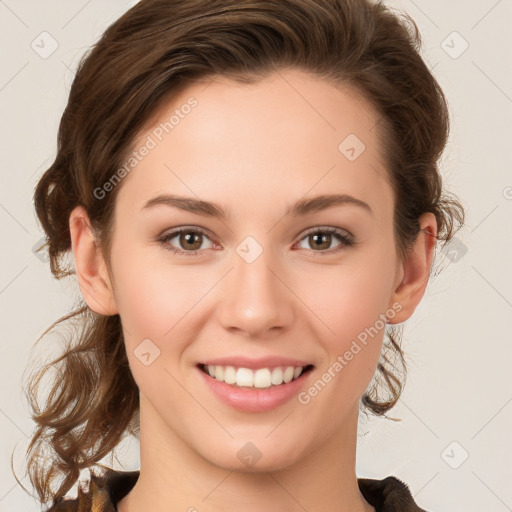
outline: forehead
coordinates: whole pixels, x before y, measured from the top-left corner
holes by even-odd
[[[147,200],[157,194],[166,193],[180,194],[225,204],[227,209],[243,210],[270,204],[289,203],[288,198],[295,200],[305,196],[337,192],[352,194],[368,202],[380,202],[383,207],[391,192],[382,160],[377,132],[378,116],[357,92],[346,87],[338,86],[300,71],[290,70],[275,73],[253,84],[244,84],[223,78],[197,82],[179,89],[173,97],[153,115],[133,144],[133,151],[149,148],[123,182],[118,200],[128,207],[140,209]]]

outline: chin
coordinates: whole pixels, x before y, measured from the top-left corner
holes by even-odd
[[[256,440],[252,441],[240,442],[240,440],[232,440],[229,446],[219,444],[217,449],[213,454],[210,445],[208,453],[202,454],[204,459],[214,465],[223,469],[243,473],[273,472],[284,470],[296,464],[300,458],[302,453],[297,450],[297,443],[291,443],[289,447],[281,445],[277,447],[271,442],[263,437],[260,441]]]

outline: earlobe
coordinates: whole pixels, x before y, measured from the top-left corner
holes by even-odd
[[[431,266],[435,251],[437,231],[437,223],[434,214],[430,213],[425,213],[419,218],[420,230],[414,244],[403,263],[401,263],[401,273],[402,277],[392,296],[391,304],[397,303],[401,305],[400,312],[394,316],[393,321],[389,321],[388,324],[402,323],[411,317],[422,298],[425,292],[429,279]]]
[[[98,247],[90,224],[88,214],[82,206],[78,206],[70,213],[69,224],[76,274],[82,295],[90,309],[101,315],[110,316],[118,313],[112,288],[104,260]]]

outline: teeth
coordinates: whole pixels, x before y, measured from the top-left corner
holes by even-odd
[[[254,374],[251,370],[247,370],[253,375],[252,385],[257,388],[263,388],[270,387],[271,383],[272,372],[267,367],[262,369],[258,369]],[[242,369],[237,370],[240,372]],[[237,379],[237,385],[238,383],[238,377]]]
[[[236,373],[236,382],[237,386],[256,387],[254,383],[255,374],[252,370],[245,368],[239,368]]]
[[[224,371],[223,367],[218,367],[218,370],[214,365],[212,368],[213,373],[212,377],[216,378],[215,377],[217,373],[219,376],[219,378],[224,379]],[[231,380],[233,380],[232,378]]]
[[[274,369],[271,376],[271,383],[274,385],[280,385],[283,381],[283,370],[279,367]]]
[[[296,367],[290,366],[286,367],[264,368],[258,369],[254,371],[247,368],[236,368],[232,366],[204,365],[205,370],[209,375],[217,380],[240,387],[270,388],[273,384],[275,386],[290,382],[300,376],[304,367]]]
[[[214,378],[217,378],[217,375],[219,375],[219,380],[222,379],[225,383],[230,384],[236,384],[236,372],[234,367],[230,366],[225,367],[215,366],[215,373]]]
[[[283,375],[283,381],[286,383],[290,382],[293,378],[294,374],[294,367],[287,367]]]

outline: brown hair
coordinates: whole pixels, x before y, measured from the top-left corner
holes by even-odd
[[[414,21],[405,13],[395,13],[382,4],[363,0],[143,0],[108,27],[100,39],[80,62],[59,127],[57,156],[38,182],[34,194],[35,209],[47,237],[51,271],[57,280],[76,272],[63,264],[63,258],[71,249],[69,214],[78,205],[85,207],[108,265],[115,199],[121,185],[99,200],[93,191],[109,180],[122,165],[141,131],[178,88],[201,78],[223,76],[244,83],[254,83],[273,71],[292,67],[355,90],[374,108],[380,119],[377,130],[395,198],[394,224],[397,253],[403,258],[419,233],[418,219],[424,212],[432,212],[438,221],[438,240],[447,243],[464,220],[464,209],[455,197],[444,194],[438,162],[447,141],[449,126],[448,108],[442,90],[420,56],[421,39]],[[128,364],[119,314],[106,317],[97,314],[82,301],[80,307],[53,323],[38,340],[59,323],[77,316],[82,327],[62,355],[39,370],[29,383],[28,398],[37,427],[27,450],[29,476],[42,501],[58,502],[76,482],[82,469],[95,465],[115,448],[126,432],[138,435],[139,394]],[[405,382],[406,366],[396,327],[389,328],[373,383],[362,397],[361,406],[378,415],[383,415],[396,404]],[[51,368],[59,370],[43,408],[38,408],[36,393],[42,377]],[[46,443],[53,450],[48,467],[38,460]],[[54,491],[51,484],[59,477],[64,477],[59,488]],[[379,401],[379,386],[385,384],[385,397]]]

